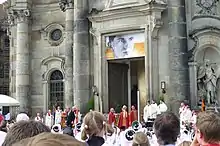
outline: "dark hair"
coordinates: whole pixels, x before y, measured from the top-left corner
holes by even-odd
[[[41,133],[46,132],[50,132],[50,130],[47,126],[40,122],[34,121],[21,121],[16,123],[15,123],[8,132],[6,136],[3,144],[1,145],[4,146],[10,146],[15,143],[23,139],[27,138],[32,137]]]
[[[166,112],[159,115],[158,116],[155,120],[154,122],[154,126],[155,134],[158,140],[158,143],[164,145],[171,144],[175,144],[176,140],[177,142],[177,137],[179,136],[180,132],[180,122],[178,117],[173,113],[169,112]]]

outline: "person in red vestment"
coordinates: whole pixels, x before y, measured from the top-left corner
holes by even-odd
[[[131,126],[133,122],[138,120],[137,114],[138,114],[136,109],[134,105],[132,105],[130,114],[129,115],[129,126]]]
[[[115,113],[114,108],[111,108],[109,113],[108,116],[108,121],[109,125],[110,125],[114,126],[116,118],[115,117]]]
[[[122,110],[119,116],[119,119],[118,126],[120,129],[124,129],[128,128],[129,124],[129,116],[127,111],[127,107],[124,105],[122,108]]]

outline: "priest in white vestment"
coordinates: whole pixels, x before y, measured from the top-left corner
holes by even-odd
[[[35,117],[35,121],[42,122],[43,124],[43,118],[40,117],[40,113],[37,113],[37,116]]]
[[[55,124],[60,124],[61,123],[62,115],[62,109],[61,111],[60,106],[58,106],[56,111],[55,112]]]
[[[143,118],[145,122],[147,122],[150,115],[149,116],[150,108],[150,103],[149,100],[147,104],[144,108],[144,112],[142,113],[144,113]]]
[[[191,111],[189,106],[187,104],[186,111],[184,112],[183,121],[184,119],[184,123],[189,123],[191,121],[192,115],[192,111]]]
[[[46,114],[45,121],[45,125],[49,127],[50,129],[53,125],[53,116],[50,109],[49,111],[48,109],[48,113]]]
[[[159,109],[157,103],[154,102],[154,100],[152,100],[152,104],[150,106],[149,110],[150,118],[152,119],[156,119],[157,116],[159,112]]]
[[[163,113],[167,111],[167,109],[168,109],[166,104],[161,100],[160,99],[160,103],[158,107],[161,114],[162,113]]]

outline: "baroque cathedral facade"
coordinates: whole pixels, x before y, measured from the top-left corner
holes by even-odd
[[[90,98],[94,96],[95,109],[105,112],[111,107],[126,105],[130,106],[135,105],[142,109],[146,104],[148,100],[157,100],[163,95],[164,99],[168,106],[173,111],[177,111],[180,103],[184,100],[188,100],[192,106],[196,106],[200,98],[205,94],[211,98],[218,100],[218,70],[220,47],[220,3],[216,0],[100,0],[9,0],[4,3],[4,8],[7,12],[9,26],[8,31],[10,42],[10,95],[19,101],[21,110],[26,110],[31,109],[32,113],[39,112],[45,112],[55,105],[59,105],[63,107],[76,105],[84,112]],[[217,93],[208,95],[206,91],[206,83],[202,82],[204,89],[198,87],[198,73],[206,60],[208,60],[217,67],[211,70],[215,73],[216,81],[210,80],[210,93]]]

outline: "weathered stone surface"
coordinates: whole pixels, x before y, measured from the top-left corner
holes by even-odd
[[[188,58],[186,57],[187,49],[187,40],[186,33],[187,35],[186,27],[185,4],[185,0],[176,0],[175,2],[172,0],[168,0],[168,8],[169,30],[169,49],[170,71],[170,93],[171,99],[170,103],[177,103],[172,105],[171,106],[171,110],[174,112],[178,113],[178,109],[181,101],[182,101],[188,98],[189,92],[189,86],[188,81],[189,83],[188,68],[188,62],[187,64]]]

